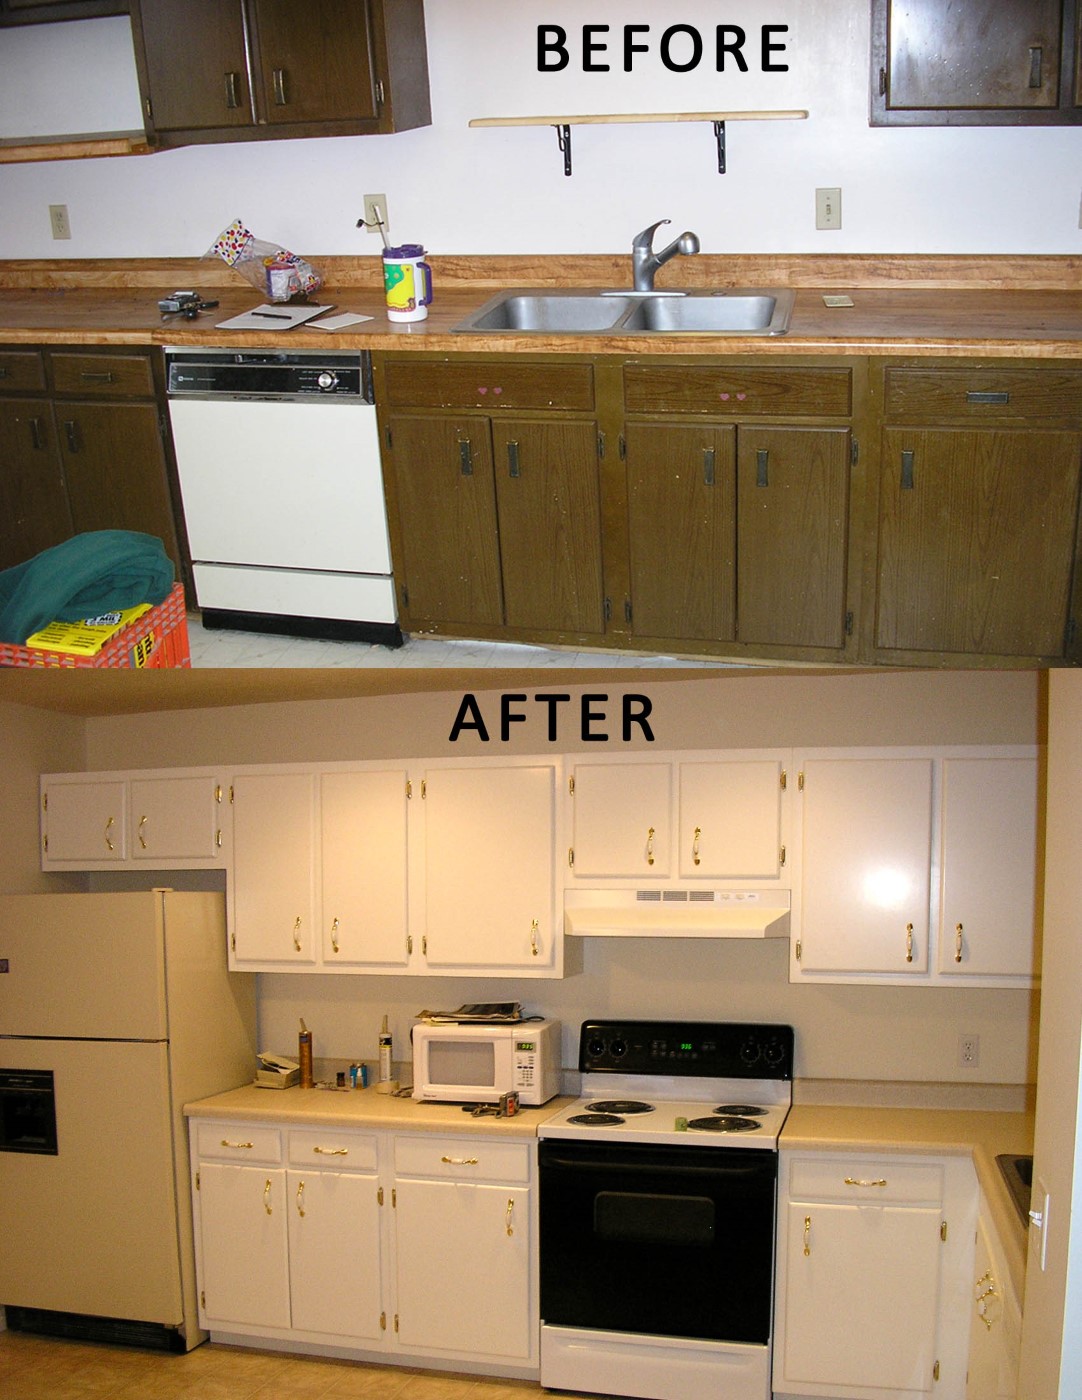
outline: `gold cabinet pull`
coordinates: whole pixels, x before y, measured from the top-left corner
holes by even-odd
[[[331,1148],[326,1148],[318,1145],[313,1148],[313,1152],[318,1155],[339,1156],[343,1157],[348,1155],[348,1148],[343,1147]]]
[[[114,816],[109,816],[106,822],[103,834],[106,846],[109,852],[113,852],[115,848],[111,835],[111,830],[114,825]]]
[[[693,847],[693,862],[696,867],[701,864],[699,849],[701,834],[701,827],[696,826],[694,830]]]
[[[654,844],[655,828],[651,826],[648,830],[647,842],[646,849],[648,865],[652,866],[654,863]]]
[[[963,954],[963,926],[960,922],[956,925],[955,934],[955,954],[954,959],[956,963],[961,963]]]
[[[997,1305],[1000,1301],[995,1280],[990,1269],[976,1283],[975,1301],[976,1312],[988,1331],[992,1329],[994,1322],[998,1320],[999,1312]]]
[[[252,1150],[254,1145],[251,1141],[239,1142],[234,1142],[223,1138],[220,1145],[224,1148],[235,1150]]]
[[[305,1213],[303,1202],[303,1196],[305,1184],[302,1179],[298,1185],[296,1196],[296,1205],[299,1216],[304,1217]]]
[[[147,850],[147,842],[145,838],[145,830],[148,819],[146,815],[141,815],[138,825],[138,838],[141,849]]]
[[[302,924],[302,920],[300,916],[296,916],[293,928],[293,940],[295,951],[300,952],[302,947],[300,939],[298,935]]]
[[[263,1204],[267,1215],[271,1215],[273,1212],[270,1202],[270,1194],[272,1186],[272,1182],[270,1178],[267,1178],[263,1194]]]
[[[844,1184],[860,1188],[885,1188],[888,1184],[887,1180],[883,1178],[873,1179],[859,1179],[847,1176],[844,1180]]]
[[[460,1165],[476,1165],[480,1162],[478,1158],[460,1158],[444,1155],[440,1157],[443,1164]]]
[[[530,939],[532,956],[538,956],[540,951],[539,942],[539,921],[535,918],[531,923]]]
[[[810,1215],[805,1217],[804,1223],[803,1240],[803,1253],[805,1257],[809,1257],[811,1252],[810,1243],[811,1219]]]
[[[505,1216],[505,1225],[506,1235],[509,1237],[513,1236],[513,1220],[514,1198],[509,1198],[507,1204]]]
[[[337,932],[339,927],[339,920],[336,916],[332,921],[331,930],[331,938],[333,951],[336,955],[339,951],[339,944],[337,936]]]
[[[914,952],[913,924],[907,922],[906,929],[906,963],[913,963]]]

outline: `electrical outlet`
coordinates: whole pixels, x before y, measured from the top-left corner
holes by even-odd
[[[71,238],[71,232],[67,205],[62,204],[49,205],[49,214],[53,240],[67,240]]]
[[[389,219],[385,194],[368,194],[363,197],[364,209],[363,217],[369,233],[380,235],[382,226],[382,234],[387,235],[389,231]]]
[[[836,230],[841,228],[841,189],[837,187],[817,188],[815,193],[816,201],[816,228],[822,230]]]
[[[967,1069],[973,1069],[978,1067],[979,1061],[980,1039],[978,1035],[968,1033],[961,1035],[959,1043],[959,1067]]]

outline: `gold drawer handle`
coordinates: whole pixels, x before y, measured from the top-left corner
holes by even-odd
[[[478,1158],[459,1158],[443,1155],[440,1161],[445,1164],[460,1165],[476,1165],[480,1162]]]
[[[847,1176],[843,1181],[846,1185],[864,1188],[885,1188],[888,1184],[887,1180],[882,1178],[876,1179],[858,1179]]]
[[[233,1142],[223,1138],[220,1145],[224,1148],[236,1150],[249,1150],[253,1149],[254,1145],[252,1141],[242,1142]]]
[[[348,1156],[348,1148],[341,1147],[329,1149],[318,1145],[313,1148],[313,1152],[318,1155],[339,1156]]]

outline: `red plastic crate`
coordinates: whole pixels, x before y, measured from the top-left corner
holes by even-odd
[[[183,586],[178,581],[167,598],[110,638],[96,655],[84,656],[0,642],[0,666],[9,667],[165,669],[191,667]]]

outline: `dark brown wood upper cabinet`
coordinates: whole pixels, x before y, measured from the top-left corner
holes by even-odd
[[[8,27],[127,14],[129,10],[128,0],[0,0],[0,27]]]
[[[207,142],[309,136],[387,133],[430,124],[430,112],[423,0],[312,0],[303,6],[284,0],[132,0],[133,30],[148,136],[162,147]]]
[[[871,125],[975,125],[1068,124],[1082,121],[1078,95],[1079,0],[872,0]]]

